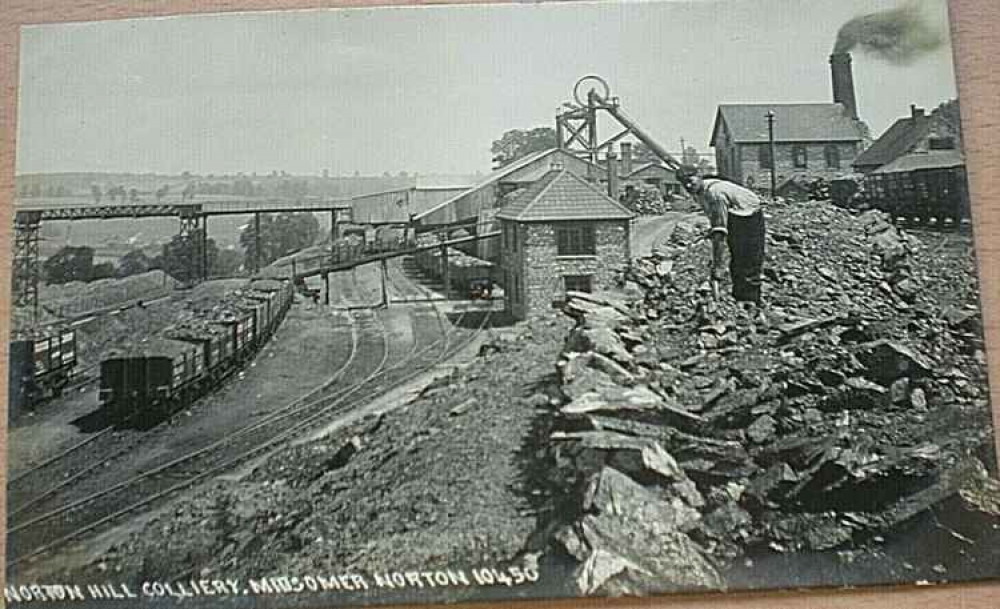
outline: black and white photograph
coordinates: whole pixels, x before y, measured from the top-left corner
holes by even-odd
[[[709,593],[966,582],[1000,577],[1000,495],[973,220],[948,0],[576,0],[556,2],[359,7],[204,14],[20,25],[8,355],[5,600],[11,607],[337,607]]]

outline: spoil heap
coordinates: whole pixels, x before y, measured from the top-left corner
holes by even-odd
[[[161,270],[156,269],[147,272],[122,278],[111,278],[85,282],[72,282],[55,285],[45,285],[40,288],[40,300],[47,309],[63,317],[73,316],[120,306],[137,299],[151,300],[169,295],[176,288],[177,281]]]
[[[704,554],[726,560],[756,545],[777,551],[828,550],[876,536],[964,489],[963,498],[983,495],[984,463],[995,463],[971,239],[957,235],[926,235],[927,244],[891,226],[878,211],[857,216],[826,203],[805,206],[775,206],[770,210],[765,277],[766,320],[754,320],[726,298],[713,304],[706,288],[708,245],[697,238],[704,227],[680,224],[668,244],[624,273],[626,292],[638,298],[629,304],[600,296],[574,293],[564,311],[577,320],[559,363],[564,399],[551,449],[557,466],[553,476],[575,500],[578,515],[555,535],[558,543],[579,562],[576,583],[582,593],[646,593],[713,586],[717,581]]]
[[[665,199],[660,191],[655,187],[644,185],[640,185],[624,196],[621,201],[624,206],[634,213],[641,215],[660,215],[667,212],[672,211],[673,208],[670,202]]]

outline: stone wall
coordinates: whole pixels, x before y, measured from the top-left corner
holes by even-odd
[[[801,175],[830,179],[851,172],[853,161],[859,153],[857,143],[836,143],[840,153],[839,167],[827,167],[825,151],[826,143],[804,143],[800,144],[780,143],[775,145],[777,164],[777,180],[779,184],[784,180],[795,175]],[[733,177],[745,185],[749,178],[753,179],[754,187],[770,189],[770,169],[760,166],[758,148],[768,144],[743,144],[738,147],[737,152],[739,175]],[[806,150],[807,167],[795,167],[793,153],[794,146],[804,146]]]

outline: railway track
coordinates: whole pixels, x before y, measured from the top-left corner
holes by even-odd
[[[47,459],[8,482],[8,519],[13,522],[30,509],[34,511],[55,501],[65,489],[69,489],[96,472],[100,472],[112,463],[131,453],[141,443],[149,441],[165,430],[187,409],[176,413],[147,432],[128,429],[118,430],[117,442],[103,450],[98,448],[80,460],[75,458],[79,451],[116,432],[114,425],[107,427],[81,442]],[[300,397],[283,406],[263,420],[242,429],[253,428],[266,423],[272,418],[280,418],[303,403],[319,396],[342,378],[358,355],[358,334],[370,320],[358,319],[364,314],[355,312],[351,317],[351,342],[347,359],[327,378]],[[32,476],[46,470],[47,477],[59,479],[57,484],[32,492]]]
[[[389,366],[389,343],[383,326],[381,355],[375,369],[347,387],[319,395],[314,390],[262,420],[229,434],[223,438],[113,485],[75,498],[64,498],[57,507],[25,521],[14,518],[8,531],[8,543],[16,557],[8,562],[8,568],[36,557],[157,501],[165,498],[211,476],[224,472],[254,457],[271,450],[306,431],[369,402],[392,387],[404,383],[436,365],[468,344],[489,321],[489,311],[484,314],[477,330],[468,333],[457,342],[454,338],[456,327],[449,328],[439,308],[433,307],[442,328],[441,337],[422,347],[417,339],[408,353]],[[42,505],[52,505],[62,494],[49,492]],[[347,375],[347,366],[369,358],[355,355],[340,373]],[[360,349],[366,344],[369,349],[375,341],[357,341]],[[369,313],[373,325],[378,319],[377,313]],[[337,381],[326,382],[327,389]],[[366,313],[355,313],[364,318]]]
[[[72,484],[89,473],[103,466],[133,449],[138,439],[148,437],[175,419],[179,413],[151,429],[142,432],[126,429],[116,429],[116,425],[109,425],[94,432],[86,438],[45,459],[41,462],[25,470],[15,473],[7,482],[8,504],[8,518],[13,518],[59,490]],[[337,380],[355,357],[357,346],[357,332],[351,315],[351,340],[350,351],[347,361],[326,380],[315,387],[302,399],[309,399],[313,392],[320,391]],[[100,362],[77,371],[76,378],[67,385],[64,391],[74,390],[100,380]],[[59,484],[39,493],[31,493],[21,490],[35,482],[35,475],[52,469],[52,476],[62,480]],[[84,455],[82,459],[71,461],[67,460],[103,440],[110,438],[117,431],[119,437],[113,449],[107,449],[96,454]],[[101,316],[112,315],[135,305],[134,301],[129,305],[89,316],[81,321],[86,322]],[[25,494],[29,495],[26,500],[20,500]],[[80,462],[91,463],[89,467]],[[165,300],[168,296],[156,300]]]

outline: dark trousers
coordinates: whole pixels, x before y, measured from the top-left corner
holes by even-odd
[[[746,217],[728,214],[728,232],[727,241],[730,253],[730,271],[733,284],[732,293],[735,300],[739,302],[752,302],[760,305],[761,293],[762,273],[765,245],[765,223],[762,210]]]

